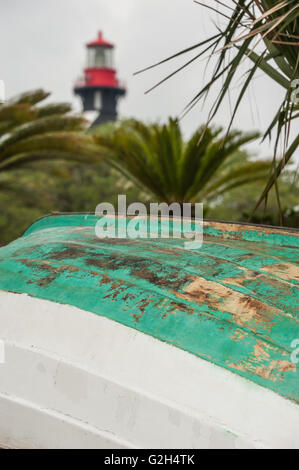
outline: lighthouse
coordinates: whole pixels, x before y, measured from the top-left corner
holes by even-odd
[[[98,111],[98,116],[92,124],[92,127],[110,121],[115,121],[117,118],[117,105],[118,99],[126,94],[126,88],[118,81],[114,64],[114,45],[104,39],[102,32],[99,32],[97,39],[87,44],[87,62],[84,71],[84,76],[75,84],[74,93],[80,96],[82,101],[84,111]]]

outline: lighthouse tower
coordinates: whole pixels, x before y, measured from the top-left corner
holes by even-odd
[[[115,121],[117,118],[117,104],[118,98],[125,95],[126,91],[125,87],[121,85],[117,78],[113,59],[114,45],[106,41],[103,37],[102,32],[99,32],[97,39],[87,44],[87,63],[84,72],[84,77],[75,84],[74,93],[81,97],[84,111],[97,111],[99,114],[91,126],[95,126],[110,121]]]

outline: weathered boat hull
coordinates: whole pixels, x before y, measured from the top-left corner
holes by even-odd
[[[239,240],[236,247],[228,237],[220,243],[215,225],[206,240],[206,251],[192,256],[185,254],[178,246],[167,247],[154,243],[154,250],[140,245],[107,241],[107,246],[92,239],[92,228],[67,225],[59,219],[56,226],[40,228],[0,251],[0,338],[3,342],[5,355],[0,366],[0,447],[37,448],[299,448],[298,372],[290,357],[290,339],[297,337],[298,312],[295,303],[292,313],[281,308],[296,292],[297,272],[290,260],[294,255],[296,238],[282,232],[273,233],[287,241],[276,255],[277,245],[264,244],[257,249],[258,255],[250,257],[251,241],[244,247]],[[221,303],[234,287],[237,300],[254,285],[254,298],[260,302],[261,295],[251,275],[263,252],[267,254],[259,278],[289,289],[289,298],[278,298],[275,312],[269,286],[264,311],[256,318],[246,310],[236,313],[236,303]],[[169,270],[149,279],[149,269],[157,269],[156,257],[163,255]],[[217,248],[217,260],[236,257],[217,265],[206,256],[213,244]],[[164,304],[155,300],[155,309],[147,309],[152,302],[140,304],[139,292],[148,299],[165,298]],[[180,278],[185,272],[180,264],[186,257],[187,283],[181,284]],[[210,275],[215,275],[220,289],[214,281],[215,297],[211,296]],[[131,290],[120,290],[119,281],[121,274]],[[83,307],[88,303],[82,296],[89,295],[91,308]],[[243,237],[253,237],[248,228]],[[243,263],[248,256],[250,261],[245,269]],[[261,240],[272,232],[259,234]],[[178,266],[170,263],[176,255]],[[168,277],[177,269],[177,277]],[[151,261],[146,266],[145,255]],[[124,258],[128,264],[124,272]]]

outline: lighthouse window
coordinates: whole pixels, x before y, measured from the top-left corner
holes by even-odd
[[[111,48],[99,47],[92,47],[88,48],[88,56],[87,60],[88,64],[88,67],[111,68],[113,67],[112,53],[112,49]]]
[[[102,103],[101,99],[101,95],[100,91],[96,91],[94,95],[94,107],[96,110],[100,110],[101,108]]]

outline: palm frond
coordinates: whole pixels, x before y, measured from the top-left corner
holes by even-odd
[[[196,202],[206,187],[211,187],[210,194],[218,188],[223,190],[225,185],[241,179],[249,169],[251,174],[261,174],[262,164],[248,164],[244,152],[240,152],[240,148],[247,143],[256,139],[259,134],[255,133],[244,134],[238,131],[231,132],[224,138],[219,128],[208,128],[198,143],[203,128],[198,129],[188,142],[184,143],[178,120],[170,119],[166,125],[153,124],[148,126],[136,120],[125,121],[115,125],[114,129],[110,129],[110,133],[96,134],[94,138],[105,161],[120,171],[142,188],[150,192],[154,197],[160,201],[169,203],[174,202]],[[232,172],[231,178],[227,177],[227,173],[223,173],[224,164],[230,159],[238,165],[239,171]],[[222,188],[215,186],[217,177],[219,186],[222,177]],[[262,168],[269,170],[269,163]],[[266,171],[263,172],[266,181]],[[244,172],[240,171],[244,167]]]
[[[280,173],[286,161],[290,159],[298,146],[297,138],[289,147],[289,138],[291,126],[296,127],[295,121],[298,117],[298,108],[291,98],[293,90],[292,85],[293,81],[299,78],[299,5],[298,0],[231,0],[230,4],[214,0],[215,8],[210,2],[196,2],[202,6],[217,11],[226,22],[222,28],[217,27],[218,33],[196,45],[199,49],[196,59],[201,56],[209,58],[214,54],[218,54],[217,62],[211,78],[196,94],[186,107],[184,113],[189,112],[200,100],[205,99],[221,78],[225,79],[220,91],[210,110],[207,123],[203,130],[205,131],[221,107],[244,60],[251,60],[254,65],[249,71],[234,104],[231,120],[228,127],[227,133],[229,133],[238,109],[250,85],[255,77],[257,70],[261,70],[286,90],[285,96],[264,135],[271,138],[271,132],[276,128],[276,135],[273,156],[273,161],[277,159],[278,141],[283,140],[284,150],[277,168],[273,172],[257,206],[266,198],[269,190]],[[186,49],[161,61],[155,66],[190,51]],[[157,85],[170,78],[190,63],[186,63],[183,67],[178,68],[167,77],[161,81]],[[209,46],[203,50],[207,43]]]

